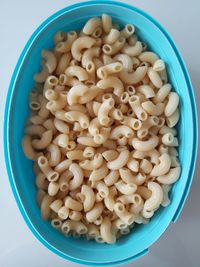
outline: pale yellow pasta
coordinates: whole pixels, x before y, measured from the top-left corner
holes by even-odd
[[[47,148],[47,150],[50,154],[49,165],[53,167],[57,166],[60,162],[61,158],[61,154],[60,150],[57,145],[54,144],[50,144]]]
[[[69,218],[74,221],[80,221],[82,218],[82,213],[78,211],[74,211],[72,209],[69,213]]]
[[[40,209],[41,207],[41,215],[44,220],[45,220],[49,219],[51,210],[50,207],[51,203],[54,201],[54,197],[50,196],[47,193],[43,198],[41,202]]]
[[[146,98],[151,98],[155,96],[155,93],[151,86],[147,85],[141,85],[137,88],[137,92],[139,92],[143,94]]]
[[[151,64],[153,66],[155,62],[159,59],[158,55],[153,52],[148,51],[144,51],[146,52],[142,52],[139,56],[139,59],[142,61],[147,62]]]
[[[102,48],[103,52],[104,53],[108,55],[114,55],[116,54],[121,50],[125,43],[125,39],[124,37],[120,37],[116,42],[111,45],[107,44],[104,44]]]
[[[107,186],[111,186],[113,185],[118,181],[119,177],[119,171],[117,170],[111,170],[108,175],[104,177],[104,181]]]
[[[140,100],[138,96],[134,95],[129,98],[129,103],[132,109],[136,115],[138,119],[144,121],[146,120],[148,116],[146,111],[143,108],[140,103]]]
[[[146,200],[144,204],[144,210],[147,211],[152,211],[158,208],[162,202],[163,198],[163,192],[162,188],[158,183],[154,182],[148,182],[148,184],[147,186],[150,191],[151,189],[151,197]]]
[[[73,58],[79,61],[81,61],[82,55],[82,50],[84,49],[88,49],[92,47],[96,42],[96,40],[95,39],[88,36],[82,36],[84,37],[80,37],[73,42],[71,49],[71,51]]]
[[[156,116],[160,116],[164,111],[164,103],[159,103],[155,104],[154,105],[152,101],[145,101],[147,102],[143,102],[141,105],[144,110],[150,115]]]
[[[160,76],[159,77],[158,71],[157,73],[154,69],[153,71],[153,68],[149,68],[147,74],[148,72],[148,75],[151,81],[156,88],[161,88],[163,84],[163,83]]]
[[[153,102],[157,103],[162,102],[164,101],[169,94],[171,90],[172,86],[168,83],[168,84],[163,85],[158,91],[154,98],[153,97]]]
[[[159,72],[164,70],[165,68],[165,64],[163,60],[159,59],[155,61],[153,65],[153,70]]]
[[[91,160],[86,160],[82,161],[79,163],[81,167],[82,168],[86,170],[91,170],[98,169],[103,163],[103,158],[101,154],[95,154],[94,158]]]
[[[64,202],[60,199],[57,199],[50,204],[50,209],[57,213],[58,213],[58,210],[62,207],[63,203]]]
[[[100,232],[102,239],[103,237],[104,242],[109,243],[107,244],[112,244],[116,242],[116,237],[112,232],[112,225],[109,219],[108,218],[104,218],[102,223],[100,227]]]
[[[124,205],[121,203],[117,202],[114,206],[114,210],[117,215],[121,220],[123,222],[127,225],[131,225],[134,221],[135,217],[134,214],[132,214],[126,210]]]
[[[83,129],[87,129],[89,125],[89,119],[87,115],[82,112],[78,111],[68,111],[70,112],[66,112],[65,115],[66,119],[70,121],[71,122],[75,122],[75,121],[79,122],[81,126]]]
[[[67,196],[65,200],[65,207],[66,207],[72,210],[76,211],[80,211],[84,208],[83,207],[82,203],[79,202],[75,200],[69,196]]]
[[[152,150],[158,145],[158,141],[159,141],[157,136],[151,136],[148,140],[144,141],[142,141],[137,138],[133,138],[132,141],[132,145],[134,149],[141,151],[148,151]]]
[[[102,14],[102,26],[105,33],[108,34],[110,31],[112,27],[112,17],[106,14]]]
[[[178,107],[173,114],[171,116],[167,117],[166,122],[168,127],[172,128],[178,123],[180,115]]]
[[[169,195],[172,185],[180,178],[181,169],[179,159],[177,130],[173,127],[179,122],[179,99],[178,94],[172,91],[172,86],[168,82],[166,63],[155,53],[147,50],[147,44],[141,41],[135,33],[135,27],[131,24],[126,24],[122,28],[117,24],[112,24],[112,17],[104,13],[101,17],[89,18],[84,27],[76,31],[65,32],[59,31],[54,35],[55,46],[50,49],[42,50],[41,71],[34,76],[36,83],[30,91],[28,99],[28,103],[31,113],[26,123],[25,135],[22,141],[22,147],[27,158],[33,161],[33,170],[36,175],[35,184],[37,188],[36,200],[41,210],[41,218],[50,220],[51,226],[60,231],[66,236],[77,238],[84,234],[87,240],[93,239],[97,242],[102,243],[112,244],[123,235],[129,234],[135,224],[147,224],[160,206],[165,207],[170,204]]]
[[[171,164],[171,160],[170,156],[166,153],[162,154],[159,158],[159,162],[160,160],[159,164],[154,166],[151,172],[151,176],[160,176],[165,174],[169,171]]]
[[[62,220],[66,220],[68,218],[69,214],[69,209],[67,207],[63,206],[58,210],[58,217],[62,219]]]
[[[124,183],[129,184],[140,185],[144,183],[146,179],[146,175],[141,173],[139,173],[135,175],[132,173],[130,169],[124,167],[124,168],[119,169],[120,176],[123,182],[126,182]],[[137,188],[137,186],[135,190],[136,192]]]
[[[130,152],[126,149],[122,151],[121,151],[116,159],[107,163],[107,167],[112,170],[117,170],[123,167],[128,161]]]
[[[120,32],[116,29],[112,28],[109,33],[105,36],[103,38],[103,42],[106,44],[112,44],[116,42],[120,36]]]
[[[106,165],[107,164],[101,164],[103,165],[99,168],[92,171],[89,177],[89,180],[95,182],[102,180],[108,173],[109,170],[108,169]]]
[[[127,39],[128,38],[134,34],[135,30],[135,29],[134,25],[130,24],[126,24],[124,28],[121,32],[121,35]]]
[[[73,174],[73,178],[69,183],[69,189],[72,191],[76,189],[82,184],[84,176],[83,177],[83,172],[79,165],[76,163],[72,163],[69,167],[69,171]]]
[[[103,210],[103,206],[102,202],[97,202],[99,203],[96,203],[92,209],[86,213],[86,217],[87,221],[91,223],[93,222],[102,214]]]
[[[98,58],[100,54],[100,48],[98,47],[93,47],[88,49],[83,53],[83,54],[81,62],[83,67],[86,68],[87,68],[88,64],[90,64],[92,62],[93,64],[93,58],[96,57]]]
[[[136,56],[140,55],[143,49],[142,43],[138,41],[137,41],[135,45],[133,46],[131,46],[127,44],[126,43],[122,49],[123,50],[121,51],[129,56],[135,57]]]
[[[57,43],[55,49],[58,52],[62,53],[66,53],[70,51],[73,43],[77,38],[77,33],[75,31],[71,31],[67,33],[67,39]]]
[[[162,184],[171,184],[175,183],[178,179],[180,175],[181,169],[180,167],[174,167],[176,168],[171,168],[168,173],[164,174],[165,175],[160,175],[157,177],[157,181]]]
[[[101,19],[98,17],[94,17],[90,19],[89,19],[85,25],[82,30],[84,34],[89,35],[90,35],[94,32],[96,28],[102,25]]]
[[[71,60],[71,53],[67,52],[69,53],[64,53],[59,60],[55,71],[56,75],[60,75],[64,73],[65,69],[68,67]]]
[[[143,80],[143,79],[145,76],[147,72],[147,67],[145,66],[139,66],[136,70],[132,72],[128,72],[127,70],[122,70],[119,74],[120,79],[125,83],[127,84],[131,84],[133,85],[138,83]]]
[[[170,92],[168,96],[168,102],[165,108],[165,116],[168,117],[172,115],[176,110],[178,106],[179,102],[179,95],[178,97],[177,93],[173,92]]]
[[[97,86],[98,87],[102,89],[106,89],[113,88],[113,93],[118,96],[119,96],[123,93],[124,89],[123,83],[121,82],[119,78],[112,76],[110,76],[102,80],[98,81]]]
[[[49,73],[51,73],[55,70],[57,65],[57,61],[55,55],[49,50],[42,50],[42,57],[45,63],[44,63],[47,68]]]

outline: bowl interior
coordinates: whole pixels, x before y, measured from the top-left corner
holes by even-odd
[[[101,4],[97,2],[66,9],[54,15],[54,19],[50,18],[44,27],[40,27],[35,37],[30,44],[29,48],[20,64],[20,68],[15,77],[13,92],[11,94],[8,118],[8,148],[13,179],[20,201],[27,216],[26,219],[32,226],[45,244],[64,257],[82,262],[96,264],[101,263],[103,264],[122,261],[128,258],[136,256],[150,246],[164,231],[172,219],[180,203],[182,196],[187,185],[191,159],[194,133],[190,92],[181,66],[173,48],[165,36],[155,24],[135,9],[130,9],[125,6],[111,3],[107,3]],[[174,187],[171,193],[171,205],[164,209],[159,209],[149,224],[133,228],[132,233],[122,238],[114,245],[99,244],[93,241],[87,241],[83,239],[79,239],[67,238],[51,227],[49,223],[42,220],[40,214],[35,198],[36,194],[35,179],[32,169],[32,162],[26,159],[21,147],[21,142],[24,130],[26,120],[29,114],[28,101],[29,92],[34,86],[33,75],[40,70],[40,56],[42,48],[49,48],[53,47],[53,35],[59,30],[67,31],[81,28],[89,17],[101,15],[103,13],[107,13],[113,17],[115,22],[123,25],[130,22],[136,26],[137,32],[142,41],[146,42],[150,50],[155,51],[166,62],[170,80],[180,97],[181,120],[178,126],[180,143],[179,152],[182,169],[181,177]]]

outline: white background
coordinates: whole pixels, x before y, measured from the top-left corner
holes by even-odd
[[[0,143],[0,250],[0,267],[61,267],[65,266],[74,267],[79,265],[65,261],[52,253],[39,243],[29,230],[26,225],[20,214],[11,191],[5,168],[3,153],[2,137]],[[0,0],[0,120],[1,126],[3,125],[4,105],[10,79],[17,60],[27,40],[38,25],[42,23],[47,17],[60,9],[78,1],[48,0],[36,1],[24,0]],[[200,229],[200,168],[198,163],[190,193],[185,206],[177,223],[171,225],[159,240],[150,249],[150,253],[133,263],[129,263],[122,266],[147,267],[158,266],[165,267],[178,266],[185,267],[196,267],[200,266]],[[169,32],[175,41],[187,65],[192,81],[196,97],[197,106],[200,106],[200,58],[199,54],[200,44],[200,0],[128,0],[123,2],[130,3],[146,11],[158,20]]]

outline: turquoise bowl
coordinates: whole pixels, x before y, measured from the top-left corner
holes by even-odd
[[[197,152],[197,115],[193,91],[189,76],[183,61],[177,48],[170,36],[157,21],[139,9],[123,3],[110,1],[90,1],[76,4],[63,9],[51,16],[43,23],[38,28],[29,39],[17,63],[10,83],[5,110],[4,131],[4,151],[9,180],[18,206],[28,226],[33,233],[45,246],[58,255],[66,259],[77,263],[95,266],[114,265],[126,262],[140,257],[148,252],[148,248],[161,236],[171,222],[176,221],[182,209],[188,194],[192,180]],[[35,199],[36,194],[35,179],[32,169],[32,162],[24,156],[21,146],[21,141],[24,131],[25,122],[29,114],[28,103],[28,98],[29,92],[34,84],[32,76],[40,69],[40,56],[42,48],[51,48],[53,45],[53,35],[59,30],[63,30],[67,31],[75,29],[80,29],[89,18],[93,16],[98,16],[104,13],[109,13],[114,19],[114,21],[121,24],[132,23],[136,26],[138,34],[142,40],[146,42],[152,51],[156,51],[167,64],[170,80],[180,97],[180,104],[181,118],[178,126],[180,143],[179,152],[182,169],[181,177],[174,186],[171,195],[171,204],[166,208],[158,210],[149,224],[136,227],[132,231],[132,233],[122,238],[114,245],[100,244],[82,239],[67,238],[51,227],[50,223],[42,220]]]

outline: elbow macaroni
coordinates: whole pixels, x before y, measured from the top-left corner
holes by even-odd
[[[155,53],[147,50],[147,45],[139,39],[134,25],[128,24],[121,29],[119,25],[113,24],[111,16],[102,13],[102,17],[90,18],[81,31],[71,31],[67,33],[60,31],[55,34],[54,39],[55,46],[51,50],[43,49],[41,55],[41,71],[34,76],[36,87],[29,92],[29,106],[31,113],[22,142],[22,147],[27,158],[34,161],[33,168],[36,175],[37,201],[41,211],[41,215],[44,220],[50,220],[52,227],[59,230],[67,236],[79,237],[84,234],[88,240],[93,239],[100,243],[114,244],[121,235],[128,234],[135,224],[146,224],[160,206],[165,207],[170,204],[169,193],[173,183],[177,181],[181,173],[181,168],[178,157],[178,133],[174,127],[178,123],[180,115],[178,94],[172,90],[172,86],[168,81],[166,63]]]

